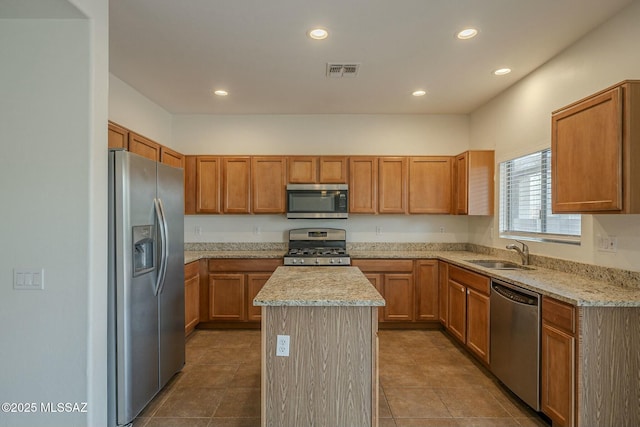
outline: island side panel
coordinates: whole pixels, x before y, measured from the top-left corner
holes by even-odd
[[[263,306],[262,426],[266,427],[295,426],[359,426],[373,426],[377,416],[377,382],[374,377],[377,372],[376,359],[376,333],[372,331],[378,326],[372,323],[375,307],[349,306]],[[276,356],[276,335],[290,335],[290,352],[288,357]]]
[[[608,426],[640,426],[640,307],[581,307],[579,311],[580,315],[580,353],[578,376],[578,418],[580,427],[593,425]]]

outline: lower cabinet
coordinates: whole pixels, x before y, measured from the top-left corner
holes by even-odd
[[[185,335],[189,334],[194,330],[198,323],[200,318],[200,304],[199,297],[200,287],[199,283],[200,277],[199,275],[200,261],[194,261],[184,266],[184,279],[185,319]]]
[[[456,266],[448,264],[446,277],[447,281],[447,313],[445,326],[449,333],[467,347],[470,352],[487,365],[489,364],[489,346],[490,304],[489,300],[490,290],[490,278]]]
[[[541,400],[542,412],[551,418],[554,426],[574,426],[575,354],[576,343],[575,338],[576,327],[575,316],[575,309],[572,305],[544,296],[542,300],[541,360]]]
[[[208,279],[207,286],[202,290],[207,302],[205,313],[201,313],[200,319],[204,326],[214,327],[223,324],[244,323],[258,327],[261,316],[261,308],[253,306],[253,300],[275,269],[283,263],[282,258],[275,259],[210,259],[208,263]]]
[[[397,324],[423,322],[438,322],[438,269],[439,265],[437,260],[387,259],[352,259],[352,265],[360,269],[385,299],[386,305],[379,309],[379,321],[390,325]]]

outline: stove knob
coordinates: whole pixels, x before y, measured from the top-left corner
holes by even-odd
[[[321,259],[317,258],[316,257],[315,262],[317,265],[320,264],[320,260]]]
[[[304,259],[300,259],[299,262],[302,264],[304,264],[305,260],[304,262]]]
[[[333,264],[335,263],[335,259],[331,258],[333,259],[330,259],[330,263]]]
[[[339,258],[338,261],[339,264],[342,264],[342,258]]]

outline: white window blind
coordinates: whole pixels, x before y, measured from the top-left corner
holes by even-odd
[[[504,162],[500,164],[500,235],[506,237],[517,237],[573,243],[579,243],[581,231],[581,214],[552,214],[551,209],[551,153],[550,149],[540,151]]]

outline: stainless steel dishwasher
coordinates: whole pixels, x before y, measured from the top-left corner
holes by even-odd
[[[540,411],[540,294],[497,280],[493,279],[491,285],[490,308],[490,368],[494,375],[513,392],[536,411]]]

